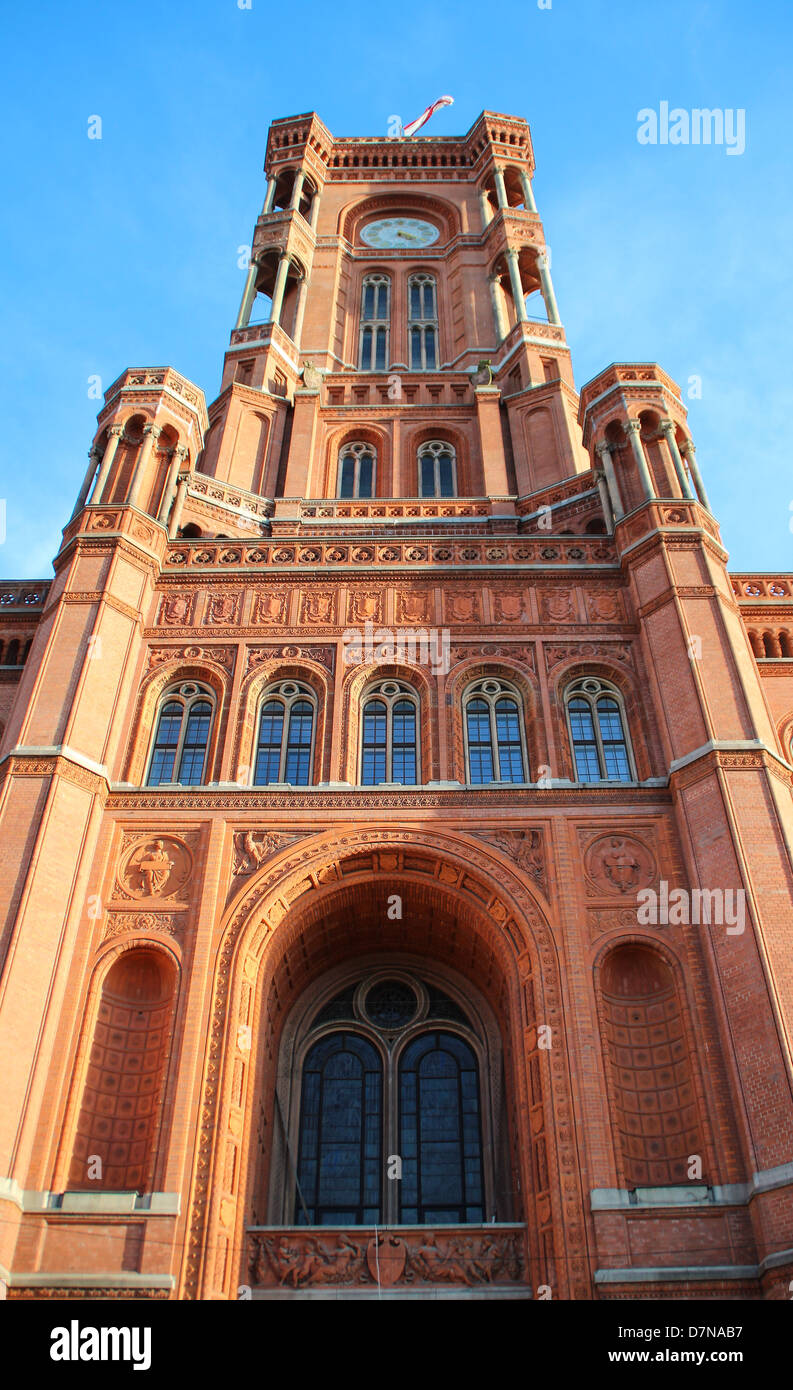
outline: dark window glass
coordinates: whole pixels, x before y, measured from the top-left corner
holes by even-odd
[[[335,1033],[317,1042],[308,1052],[303,1069],[298,1160],[299,1191],[296,1197],[295,1220],[298,1225],[373,1224],[380,1221],[381,1209],[382,1137],[382,1067],[376,1048],[367,1040],[351,1033]]]
[[[420,329],[416,328],[411,331],[411,365],[413,370],[420,370],[422,366],[421,333]]]
[[[410,289],[410,315],[411,319],[419,319],[422,317],[421,310],[421,287],[420,283],[412,283]]]
[[[361,354],[361,370],[371,370],[372,364],[372,330],[368,328],[362,333]]]
[[[374,785],[387,780],[386,764],[387,756],[387,708],[384,702],[377,700],[370,700],[364,707],[363,724],[362,768],[362,785]]]
[[[376,335],[376,351],[375,370],[385,370],[386,366],[386,332],[385,328],[378,328]]]
[[[454,483],[452,461],[451,456],[447,455],[441,455],[438,460],[439,482],[440,486],[439,489],[441,497],[450,497],[454,495]]]
[[[374,308],[375,304],[376,286],[370,283],[365,285],[364,290],[363,310],[362,317],[365,320],[372,320],[375,316]]]
[[[435,337],[435,330],[428,326],[424,331],[425,357],[425,365],[427,370],[433,370],[436,366]]]
[[[434,296],[434,285],[430,280],[423,283],[423,317],[426,319],[432,319],[436,318]]]
[[[368,498],[372,496],[373,488],[373,456],[366,454],[362,454],[359,460],[359,477],[358,496],[362,498]]]
[[[157,730],[148,779],[148,784],[153,786],[172,781],[175,756],[179,738],[184,710],[183,705],[177,701],[168,701],[162,709]]]
[[[284,781],[292,785],[308,785],[310,780],[310,769],[313,716],[313,707],[308,700],[297,700],[291,705],[285,765]]]
[[[435,465],[434,458],[430,455],[426,454],[421,457],[420,463],[421,467],[421,488],[420,495],[424,497],[431,497],[435,495]]]
[[[598,781],[601,776],[597,745],[591,707],[588,701],[582,698],[574,698],[569,703],[569,714],[578,781],[584,782]]]
[[[404,1050],[399,1067],[399,1151],[403,1161],[400,1189],[400,1220],[423,1224],[484,1221],[484,1202],[478,1065],[473,1050],[460,1037],[436,1031],[414,1039]]]
[[[471,699],[466,706],[470,775],[472,784],[483,784],[494,781],[494,769],[490,722],[490,712],[488,702],[482,699]]]
[[[208,701],[196,701],[190,706],[180,762],[178,780],[180,784],[197,785],[202,782],[207,745],[211,720],[212,706]]]
[[[341,468],[341,479],[339,491],[340,498],[350,498],[354,496],[355,476],[355,460],[352,455],[348,455],[343,458]]]
[[[501,781],[520,782],[525,781],[520,734],[519,713],[517,704],[512,699],[499,699],[495,706],[496,727],[500,769],[500,777]]]
[[[387,309],[388,287],[385,283],[380,283],[377,288],[377,308],[376,317],[381,320],[387,318]]]
[[[415,784],[417,764],[416,749],[416,711],[412,701],[400,700],[392,707],[392,757],[393,765],[391,781],[411,785]]]
[[[284,705],[279,700],[272,700],[264,704],[261,711],[258,743],[254,775],[254,785],[262,785],[279,781],[280,761],[284,722]]]
[[[611,697],[601,697],[597,703],[597,709],[605,766],[605,775],[610,780],[631,780],[630,767],[619,706],[616,700]]]

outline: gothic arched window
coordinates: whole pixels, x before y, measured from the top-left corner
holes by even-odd
[[[496,782],[524,783],[527,779],[527,763],[521,702],[517,692],[503,681],[493,678],[488,678],[474,684],[466,691],[463,702],[467,769],[470,783],[478,785]]]
[[[196,683],[185,683],[166,693],[160,706],[146,784],[152,786],[164,784],[199,785],[203,783],[208,743],[211,727],[214,704],[210,689]]]
[[[361,771],[361,785],[375,785],[386,782],[414,785],[419,782],[418,726],[419,703],[415,693],[401,682],[386,680],[369,690],[362,702],[360,767]]]
[[[422,1224],[480,1222],[485,1219],[478,1062],[472,1047],[462,1038],[447,1032],[433,1031],[420,1034],[407,1045],[399,1062],[399,1153],[402,1158],[402,1180],[399,1186],[401,1222]]]
[[[295,1218],[298,1224],[321,1225],[333,1224],[354,1225],[379,1223],[381,1210],[382,1146],[382,1063],[376,1047],[368,1039],[349,1032],[334,1032],[320,1039],[308,1052],[303,1067],[298,1164],[299,1193]]]
[[[340,452],[339,460],[337,494],[339,498],[371,498],[375,495],[376,473],[376,453],[373,447],[366,443],[354,442],[345,445]]]
[[[435,370],[437,366],[438,321],[436,284],[434,276],[421,272],[410,276],[408,282],[408,326],[410,346],[410,366],[412,370]]]
[[[614,781],[635,781],[623,712],[622,698],[614,688],[595,678],[585,678],[570,686],[564,694],[577,779],[579,782]]]
[[[378,273],[365,276],[362,289],[359,362],[361,370],[386,371],[388,364],[388,348],[390,317],[390,280],[386,275]]]
[[[418,476],[420,497],[452,497],[456,495],[456,461],[454,448],[444,441],[434,440],[422,444],[418,451]]]
[[[310,785],[314,730],[315,700],[308,687],[293,681],[284,681],[266,691],[261,703],[253,780],[254,786],[277,782],[298,786]]]

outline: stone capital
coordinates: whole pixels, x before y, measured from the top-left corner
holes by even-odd
[[[635,419],[629,419],[624,422],[624,429],[629,436],[634,435],[638,437],[641,433],[642,426],[640,421]]]
[[[120,424],[115,424],[109,427],[108,434],[119,438],[123,437],[124,433],[124,425]]]
[[[604,459],[610,458],[612,450],[610,444],[606,441],[600,441],[595,447],[597,453]]]
[[[151,435],[156,440],[162,432],[163,427],[152,423],[147,423],[143,428],[143,435]]]

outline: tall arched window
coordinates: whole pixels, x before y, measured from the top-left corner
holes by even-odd
[[[569,687],[565,695],[571,742],[578,782],[592,782],[605,780],[624,781],[635,780],[630,751],[625,729],[624,714],[621,698],[616,690],[595,678],[586,678]]]
[[[418,729],[419,705],[415,693],[407,686],[399,682],[386,680],[380,683],[368,692],[362,704],[360,768],[362,785],[375,785],[385,782],[415,785],[419,780]]]
[[[291,681],[284,681],[266,691],[261,704],[253,782],[255,786],[278,782],[298,786],[310,785],[313,744],[315,707],[314,697],[307,686]]]
[[[464,719],[468,776],[470,783],[477,785],[498,782],[524,783],[527,779],[527,765],[524,728],[520,698],[514,689],[498,679],[487,678],[468,688],[464,697]]]
[[[451,445],[443,441],[433,440],[422,444],[418,451],[418,467],[419,497],[452,497],[456,495],[456,464],[455,451]]]
[[[374,448],[366,443],[354,442],[345,445],[341,451],[339,458],[337,494],[339,498],[370,498],[375,495],[376,477],[376,454]]]
[[[434,276],[421,272],[410,276],[408,282],[408,323],[410,346],[410,366],[412,370],[435,370],[437,366],[438,321],[436,284]]]
[[[362,292],[359,361],[361,370],[386,371],[389,359],[388,348],[390,319],[390,280],[385,274],[368,274],[363,281]]]
[[[482,1223],[496,1211],[496,1199],[490,1133],[483,1125],[483,1088],[489,1085],[481,1064],[485,1054],[467,1014],[445,991],[405,971],[382,969],[362,979],[354,980],[321,1007],[310,1022],[302,1064],[297,1059],[292,1102],[293,1125],[297,1119],[295,1179],[287,1180],[285,1215],[299,1225],[330,1225]],[[393,1153],[402,1157],[401,1181],[384,1182]]]
[[[150,758],[147,785],[154,786],[162,784],[199,785],[204,781],[206,758],[214,705],[210,690],[204,686],[191,682],[180,685],[166,694],[160,707],[155,737]]]

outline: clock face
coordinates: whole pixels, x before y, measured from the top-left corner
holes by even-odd
[[[367,245],[382,249],[410,249],[429,246],[438,239],[439,233],[436,227],[425,221],[409,217],[396,217],[369,222],[361,231],[361,238]]]

